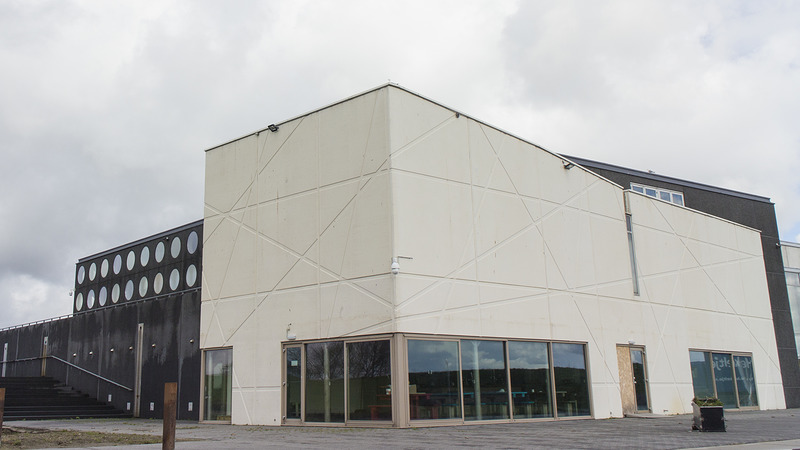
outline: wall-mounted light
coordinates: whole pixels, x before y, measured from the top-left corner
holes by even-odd
[[[93,355],[93,351],[90,351],[89,354],[90,356]]]
[[[133,346],[129,346],[129,350],[131,351],[135,348]]]
[[[286,332],[286,336],[288,340],[295,340],[296,338],[296,334],[291,332],[291,324],[290,322],[287,326]]]
[[[274,124],[270,124],[268,127],[268,129],[272,132],[277,132],[279,128],[278,126]]]
[[[398,274],[400,270],[399,259],[406,259],[411,260],[414,258],[412,257],[401,256],[397,256],[392,258],[392,262],[390,267],[391,271],[392,274],[396,275]]]
[[[190,339],[189,342],[190,343],[194,343],[195,342],[194,339]]]
[[[157,347],[156,346],[156,344],[154,343],[150,346],[153,348]]]
[[[112,348],[111,347],[110,352],[114,352],[114,348]]]
[[[73,353],[72,357],[73,355],[73,357],[77,357],[77,353]]]

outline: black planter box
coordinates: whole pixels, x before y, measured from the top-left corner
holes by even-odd
[[[721,406],[705,406],[701,407],[693,403],[693,422],[692,429],[707,432],[725,432],[726,430],[723,407]]]

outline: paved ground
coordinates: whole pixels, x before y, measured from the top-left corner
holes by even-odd
[[[691,432],[691,416],[682,415],[653,418],[633,418],[598,420],[580,420],[405,429],[375,429],[319,427],[272,427],[201,424],[194,422],[179,422],[177,432],[177,449],[221,449],[225,448],[248,449],[263,448],[344,449],[371,449],[379,447],[387,449],[474,448],[556,448],[590,449],[597,448],[642,449],[668,449],[731,446],[742,449],[783,449],[800,448],[800,410],[725,412],[728,432],[722,433]],[[142,419],[107,419],[103,420],[70,420],[5,422],[8,426],[152,434],[161,435],[161,421]],[[161,445],[142,445],[122,448],[141,449],[156,449]],[[738,446],[750,443],[759,444]]]

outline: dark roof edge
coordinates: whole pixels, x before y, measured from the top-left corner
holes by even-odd
[[[203,224],[204,218],[196,221],[180,226],[143,238],[94,254],[81,258],[77,262],[77,264],[102,256],[115,253],[122,249],[127,248],[158,238],[164,237],[170,234],[176,233]],[[199,239],[203,239],[201,235]]]
[[[680,179],[648,172],[638,170],[573,156],[561,155],[583,166],[590,168],[604,169],[653,180],[676,184],[683,186],[694,188],[751,200],[773,204],[770,198],[728,189],[704,184]]]

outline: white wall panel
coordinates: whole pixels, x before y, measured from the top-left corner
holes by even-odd
[[[653,412],[687,413],[692,394],[688,349],[752,352],[762,409],[784,407],[758,231],[641,195],[629,194],[641,294],[634,295],[622,188],[577,166],[565,170],[562,158],[477,121],[451,111],[397,87],[388,86],[283,124],[277,133],[263,132],[208,152],[201,342],[204,348],[233,345],[238,398],[234,406],[234,423],[279,423],[281,346],[289,327],[299,340],[390,332],[559,340],[587,343],[595,417],[621,415],[616,345],[632,341],[647,348]],[[414,257],[399,260],[400,274],[389,274],[392,256]]]

